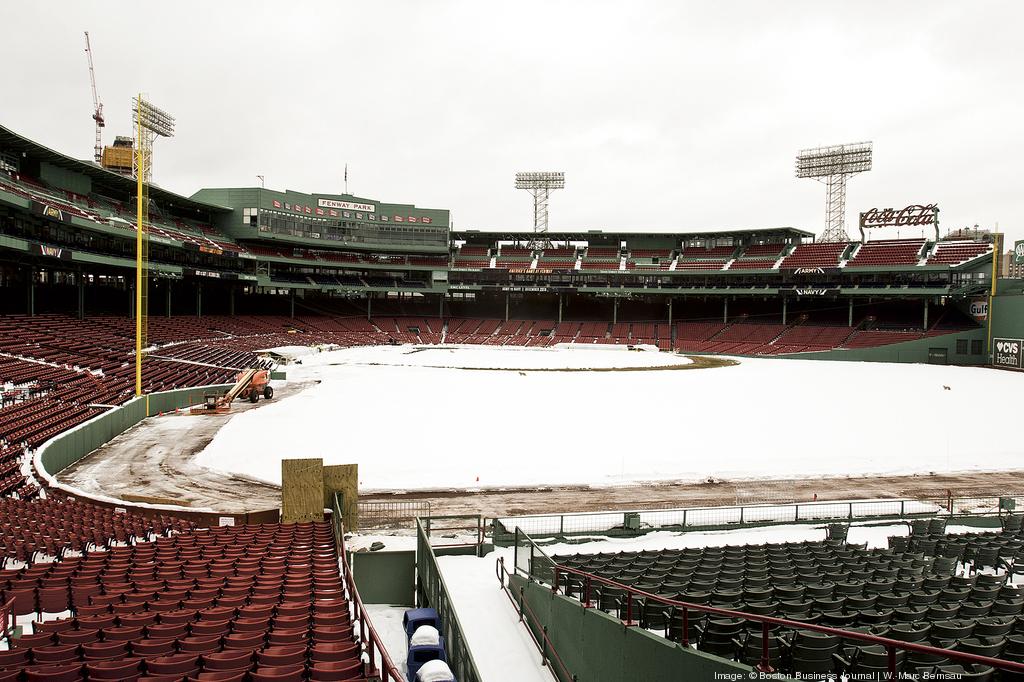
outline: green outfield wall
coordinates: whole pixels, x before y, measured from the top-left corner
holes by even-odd
[[[580,602],[552,592],[550,588],[517,576],[510,576],[509,583],[520,610],[526,605],[538,620],[529,624],[535,631],[544,628],[553,648],[573,677],[567,679],[556,664],[549,667],[561,682],[572,679],[590,682],[675,682],[681,680],[749,679],[750,667],[688,648],[638,627],[625,627],[619,619],[595,608],[584,608]],[[773,678],[781,680],[790,679],[785,677]]]
[[[988,359],[985,327],[967,331],[947,334],[871,348],[857,349],[841,349],[819,352],[788,354],[780,357],[791,359],[835,360],[881,362],[923,363],[957,365],[982,365],[987,363]]]
[[[211,385],[156,393],[133,399],[47,441],[37,453],[42,470],[38,474],[52,477],[148,417],[202,403],[206,392],[223,393],[233,385]],[[94,497],[65,488],[50,488],[48,492],[60,496],[75,497],[98,505],[133,511],[144,516],[151,516],[169,513],[207,525],[239,525],[247,523],[276,522],[279,516],[277,509],[245,513],[227,513],[191,511],[186,507],[169,508],[157,505],[148,505]]]

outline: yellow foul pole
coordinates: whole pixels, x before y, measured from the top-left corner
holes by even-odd
[[[992,354],[992,339],[994,299],[997,293],[998,261],[1002,256],[1004,240],[1003,234],[997,232],[992,235],[994,243],[991,277],[990,280],[990,290],[988,299],[987,322],[987,337],[986,354]]]
[[[137,222],[136,255],[135,310],[136,334],[136,349],[135,368],[136,372],[135,389],[135,396],[142,396],[143,327],[143,287],[145,283],[143,279],[143,257],[144,205],[143,190],[145,170],[145,162],[143,146],[143,136],[142,115],[137,115],[136,143],[135,147],[137,174]],[[142,101],[141,93],[138,100],[140,105]]]

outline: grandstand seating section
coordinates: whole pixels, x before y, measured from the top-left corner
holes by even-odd
[[[347,318],[323,316],[211,316],[149,318],[150,348],[142,377],[146,392],[233,382],[237,372],[248,367],[272,367],[272,361],[258,357],[256,351],[280,346],[333,344],[344,347],[396,343],[447,343],[523,346],[547,346],[560,343],[651,344],[663,350],[744,355],[773,355],[844,348],[867,348],[955,331],[955,327],[924,331],[801,324],[789,325],[740,321],[728,323],[679,321],[672,327],[663,322],[568,322],[449,318],[403,317]],[[36,484],[22,473],[22,462],[46,440],[131,399],[134,395],[133,322],[126,317],[92,317],[81,320],[62,315],[0,316],[0,386],[5,400],[0,410],[0,493],[31,499],[38,491]]]
[[[992,252],[992,245],[973,241],[939,241],[934,250],[927,260],[928,265],[939,264],[957,265]]]
[[[798,245],[794,251],[781,262],[780,269],[814,268],[834,268],[839,266],[840,259],[849,245],[849,242],[827,242],[823,243],[811,243]]]
[[[925,239],[907,239],[905,240],[884,240],[867,242],[861,246],[847,264],[847,268],[874,266],[900,266],[915,265],[919,262],[922,250],[925,245]]]
[[[726,260],[688,260],[678,259],[676,266],[676,271],[693,270],[720,270],[724,268]]]
[[[639,590],[680,601],[822,625],[1016,661],[1024,661],[1024,590],[1007,579],[1024,565],[1024,541],[1018,517],[1004,517],[1006,531],[945,534],[945,519],[913,519],[911,535],[891,536],[888,549],[873,549],[845,543],[845,527],[839,525],[833,540],[601,554],[580,554],[551,557],[556,562]],[[807,676],[852,673],[871,679],[887,665],[884,648],[811,631],[772,627],[768,635],[771,666],[786,674]],[[701,651],[755,665],[762,659],[762,624],[689,611],[687,637]],[[594,605],[625,620],[630,615],[639,625],[678,641],[683,637],[681,615],[669,605],[632,596],[620,588],[592,581],[588,597]],[[948,658],[903,651],[898,657],[899,670],[906,673],[937,672],[935,666],[950,665]],[[558,580],[569,595],[584,599],[584,577],[563,573]],[[533,569],[550,581],[551,569],[538,559]],[[983,676],[952,679],[990,679]]]
[[[725,261],[733,258],[737,250],[737,246],[718,246],[716,247],[684,247],[680,256],[681,259],[713,259]]]
[[[48,554],[55,561],[40,561],[0,572],[0,590],[19,616],[37,614],[30,630],[0,654],[0,680],[23,674],[27,680],[127,679],[193,679],[314,680],[363,679],[362,648],[350,614],[348,591],[340,573],[333,533],[328,523],[282,524],[197,529],[170,518],[154,522],[77,502],[49,500],[0,500],[3,526],[21,531],[11,542],[26,542],[26,548],[5,547],[6,556]],[[41,544],[29,532],[37,529],[47,539]]]
[[[774,266],[777,259],[773,258],[774,259],[740,259],[733,261],[729,268],[730,270],[751,269],[772,269]]]

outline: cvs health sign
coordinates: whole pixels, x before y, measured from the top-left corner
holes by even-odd
[[[993,365],[1000,367],[1019,369],[1024,369],[1024,354],[1022,354],[1022,348],[1024,348],[1024,340],[1018,339],[997,338],[993,340]]]

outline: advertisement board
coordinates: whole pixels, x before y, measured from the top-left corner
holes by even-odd
[[[992,358],[992,364],[997,367],[1017,369],[1024,369],[1024,363],[1022,363],[1022,348],[1024,348],[1024,340],[1020,339],[997,338],[993,339]]]

